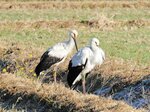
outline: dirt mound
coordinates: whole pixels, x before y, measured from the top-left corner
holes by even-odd
[[[23,56],[25,55],[25,51],[22,55],[21,53],[22,51],[23,50],[15,45],[10,46],[12,47],[4,48],[1,53],[2,57],[1,55],[0,66],[0,73],[6,73],[6,72],[10,73],[14,73],[21,72],[29,76],[32,76],[34,74],[34,70],[35,64],[38,60],[38,57],[34,57],[30,56],[31,57],[27,57]]]
[[[15,47],[13,48],[9,48],[4,50],[4,52],[2,52],[3,58],[2,56],[1,65],[1,71],[4,72],[14,73],[15,72],[17,68],[16,67],[16,61],[13,59],[16,59],[16,57],[19,53],[20,49]]]
[[[86,24],[90,27],[97,28],[100,30],[111,29],[115,27],[117,25],[115,21],[111,19],[106,17],[106,16],[103,15],[101,16],[100,17],[96,19],[92,19],[87,21],[81,21],[81,23]]]
[[[120,27],[135,27],[140,28],[144,26],[148,26],[150,25],[150,21],[148,20],[142,20],[138,19],[140,20],[135,20],[121,21],[116,21],[112,19],[108,18],[104,16],[99,17],[101,18],[95,19],[94,19],[86,21],[81,21],[81,23],[86,24],[91,27],[96,28],[98,28],[100,30],[112,30],[117,27],[119,28]]]
[[[130,111],[139,112],[143,112],[140,110],[136,110],[124,103],[119,101],[114,101],[109,99],[103,98],[93,95],[84,95],[68,89],[62,84],[49,84],[51,85],[44,84],[38,83],[40,82],[30,80],[26,78],[17,77],[11,74],[5,74],[1,75],[0,76],[0,80],[1,78],[0,85],[0,94],[2,106],[3,108],[7,107],[8,111],[13,105],[13,108],[21,110],[24,109],[28,111],[33,109],[40,112],[44,110],[47,111],[65,111],[80,111],[84,112],[91,111],[98,111],[111,112],[115,111],[116,112],[120,112],[120,110],[123,112],[132,112]],[[9,78],[11,75],[11,79]]]
[[[114,20],[111,18],[109,18],[105,16],[101,16],[100,18],[88,20],[80,20],[82,21],[71,20],[61,21],[63,20],[51,21],[38,21],[28,22],[24,21],[12,22],[7,22],[9,21],[4,22],[0,22],[1,28],[6,28],[8,27],[16,31],[30,28],[37,29],[41,28],[45,29],[54,28],[68,28],[76,26],[77,27],[85,27],[96,28],[100,30],[112,30],[116,28],[129,27],[129,28],[132,27],[140,28],[146,26],[146,27],[150,25],[150,21],[148,20],[144,20],[140,19],[136,20],[120,21]]]

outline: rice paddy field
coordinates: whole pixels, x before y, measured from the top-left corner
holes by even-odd
[[[45,0],[1,0],[0,3],[0,111],[17,112],[63,112],[111,112],[150,112],[150,0],[117,0],[106,0],[108,1],[100,0]],[[80,86],[78,91],[74,90],[70,90],[66,82],[67,71],[68,63],[72,56],[77,51],[74,50],[68,57],[64,63],[60,65],[57,80],[57,84],[54,84],[51,77],[51,73],[47,76],[43,76],[37,79],[34,70],[39,61],[42,54],[51,46],[68,38],[68,30],[75,29],[79,32],[77,43],[80,48],[88,45],[91,38],[96,37],[100,40],[100,47],[106,52],[106,60],[101,66],[97,66],[89,75],[86,82],[87,94],[82,94],[82,90]]]

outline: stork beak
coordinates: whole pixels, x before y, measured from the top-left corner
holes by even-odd
[[[78,51],[77,43],[75,38],[73,38],[75,43],[76,50]]]

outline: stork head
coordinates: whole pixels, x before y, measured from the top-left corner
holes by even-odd
[[[90,42],[91,47],[94,48],[99,46],[100,44],[99,40],[96,38],[92,38]]]
[[[69,36],[73,38],[75,38],[79,35],[78,34],[77,30],[73,29],[74,30],[69,30]]]
[[[69,33],[69,37],[73,38],[76,48],[77,52],[78,50],[76,39],[78,35],[78,34],[77,30],[73,29],[74,30],[70,30]]]

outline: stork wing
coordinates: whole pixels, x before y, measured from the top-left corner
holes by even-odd
[[[101,48],[102,52],[101,50],[102,54],[103,62],[105,59],[105,54],[103,50]]]
[[[90,48],[88,47],[84,47],[86,48],[81,49],[73,56],[71,60],[72,66],[72,67],[81,66],[85,64],[87,59],[89,59],[89,58],[92,53]]]
[[[100,47],[98,53],[99,58],[97,60],[97,64],[101,65],[105,59],[105,53],[104,52]]]
[[[77,85],[77,83],[81,80],[81,76],[79,76],[82,71],[85,67],[91,53],[91,52],[90,48],[86,47],[82,49],[81,49],[74,55],[69,64],[68,70],[69,70],[67,78],[68,83],[71,88],[73,84],[73,87],[75,85],[76,87]],[[73,83],[76,79],[77,77],[78,79],[78,81],[74,84]]]
[[[46,70],[52,66],[54,64],[59,62],[65,58],[66,58],[67,54],[67,50],[65,49],[65,45],[62,43],[58,43],[60,44],[57,44],[54,46],[48,49],[41,57],[40,61],[35,70],[36,74],[39,75],[41,71]]]
[[[48,54],[49,56],[61,58],[66,57],[68,54],[68,52],[66,48],[66,44],[64,43],[59,43],[54,46],[48,49],[49,53]]]
[[[42,56],[40,61],[38,65],[36,67],[35,71],[38,77],[40,73],[40,72],[44,70],[46,70],[52,66],[52,65],[61,61],[62,60],[64,59],[62,58],[54,57],[47,54],[50,52],[46,51]]]

